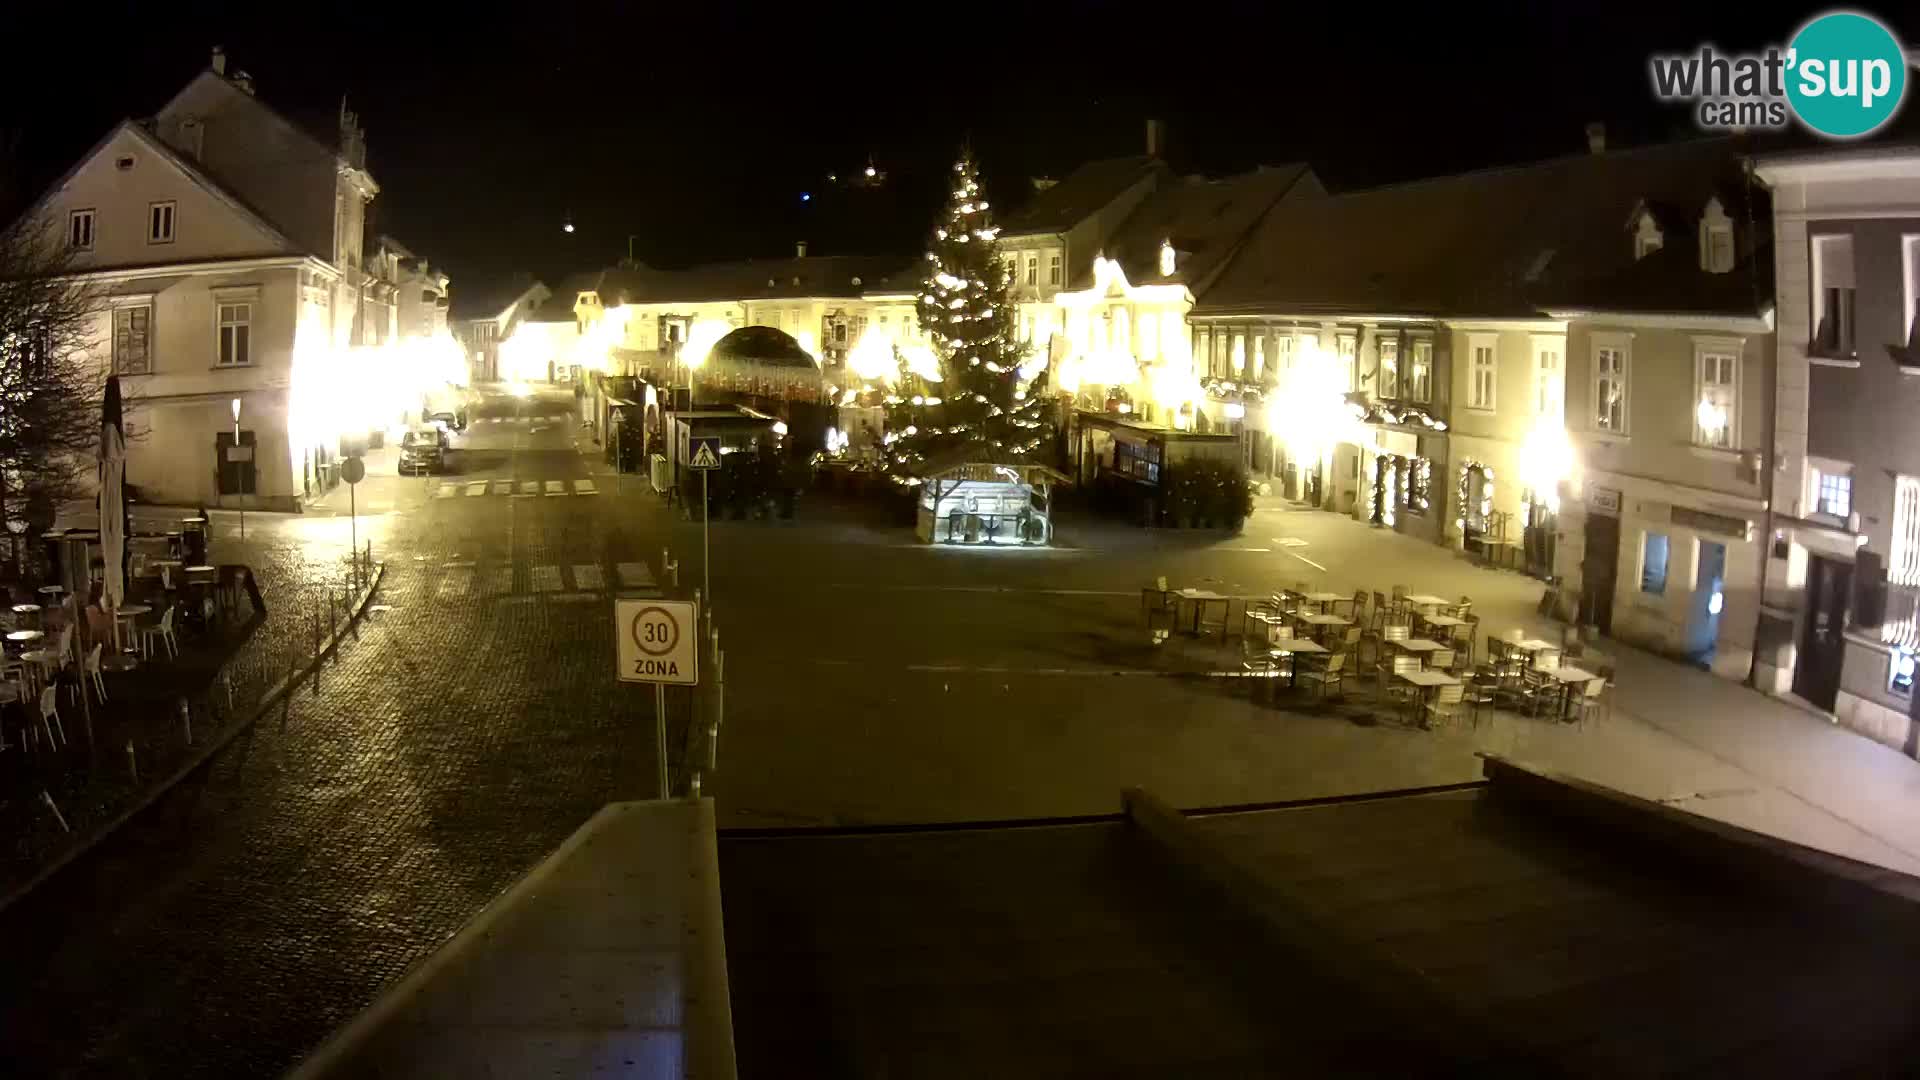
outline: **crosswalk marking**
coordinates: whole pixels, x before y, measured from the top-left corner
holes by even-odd
[[[434,493],[435,497],[443,499],[452,497],[457,493],[459,489],[450,484],[442,483],[436,488]]]
[[[489,575],[489,592],[493,594],[504,594],[511,593],[513,589],[513,568],[509,566],[501,566],[495,568]]]
[[[593,495],[597,494],[597,488],[594,481],[590,479],[581,479],[574,482],[577,495]]]
[[[478,496],[485,495],[488,489],[488,481],[475,481],[467,483],[466,490],[467,496]]]
[[[561,496],[566,494],[566,487],[564,482],[559,480],[549,480],[545,482],[545,494],[549,496]]]
[[[520,494],[525,495],[537,495],[540,491],[540,481],[523,481],[520,485]]]
[[[601,567],[596,564],[578,564],[573,567],[573,575],[576,588],[584,590],[598,590],[604,586],[604,577]]]
[[[533,566],[529,572],[533,592],[549,592],[562,590],[563,586],[560,569],[557,565]]]
[[[513,491],[513,481],[509,480],[494,480],[492,486],[493,493],[499,495],[511,495]]]
[[[622,586],[628,588],[652,587],[656,583],[647,564],[643,562],[623,562],[616,565],[616,570]]]
[[[438,596],[442,598],[454,598],[463,597],[468,594],[473,576],[471,570],[452,570],[443,577],[438,587]]]

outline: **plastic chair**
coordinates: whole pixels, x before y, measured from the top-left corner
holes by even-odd
[[[173,626],[174,609],[170,606],[163,614],[159,624],[141,629],[142,641],[141,647],[143,656],[151,656],[153,639],[158,638],[167,650],[169,658],[178,658],[178,645]]]
[[[1576,698],[1575,705],[1578,711],[1576,719],[1582,725],[1593,714],[1607,707],[1602,696],[1608,685],[1603,678],[1595,678],[1587,681],[1580,697]]]
[[[49,684],[42,692],[40,699],[40,712],[43,726],[50,745],[67,745],[64,727],[57,710],[57,689]],[[55,731],[58,731],[58,743],[55,742]]]

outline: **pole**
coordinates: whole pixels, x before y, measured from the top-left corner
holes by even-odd
[[[703,568],[704,590],[710,607],[712,594],[710,568],[710,470],[702,470],[703,502]]]
[[[234,451],[237,455],[241,434],[239,412],[236,399],[236,403],[234,419]],[[239,492],[242,500],[239,510],[239,518],[240,540],[245,541],[244,496],[244,492]],[[210,521],[208,525],[209,535],[211,532]]]
[[[359,548],[357,540],[357,484],[350,484],[350,565],[353,569],[356,586],[358,582],[358,556]]]
[[[666,692],[664,683],[656,683],[656,713],[655,718],[656,740],[658,796],[662,801],[670,797],[667,756],[666,713]]]

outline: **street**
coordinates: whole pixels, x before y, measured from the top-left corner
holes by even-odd
[[[652,694],[613,681],[612,595],[661,573],[661,548],[671,546],[685,584],[700,580],[700,528],[630,477],[614,477],[568,410],[572,396],[549,390],[527,401],[491,392],[440,477],[368,476],[356,526],[345,515],[345,488],[305,517],[249,514],[243,543],[234,517],[217,513],[214,543],[251,559],[333,559],[356,530],[388,567],[375,612],[316,680],[151,810],[0,919],[9,957],[0,986],[0,1037],[15,1075],[263,1076],[283,1069],[439,943],[607,801],[653,796]],[[1065,520],[1057,549],[986,551],[927,549],[902,528],[866,527],[841,507],[803,500],[798,521],[715,521],[712,532],[713,611],[727,657],[726,717],[711,785],[724,827],[1009,819],[1111,812],[1129,784],[1190,808],[1461,782],[1478,776],[1477,750],[1495,749],[1693,810],[1883,864],[1920,870],[1920,831],[1891,811],[1920,787],[1913,762],[1739,687],[1620,647],[1620,699],[1612,717],[1584,728],[1499,717],[1444,733],[1372,723],[1337,705],[1288,713],[1254,701],[1224,647],[1147,642],[1138,590],[1156,577],[1242,595],[1305,581],[1335,590],[1410,588],[1473,597],[1489,632],[1554,630],[1533,615],[1538,582],[1472,567],[1450,552],[1324,514],[1261,508],[1237,537]]]

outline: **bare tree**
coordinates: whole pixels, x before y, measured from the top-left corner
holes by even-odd
[[[84,494],[93,469],[101,423],[100,404],[107,372],[98,359],[98,325],[103,305],[97,287],[74,274],[61,229],[45,217],[29,217],[0,232],[0,522],[22,518],[37,530],[49,526],[60,503]]]

